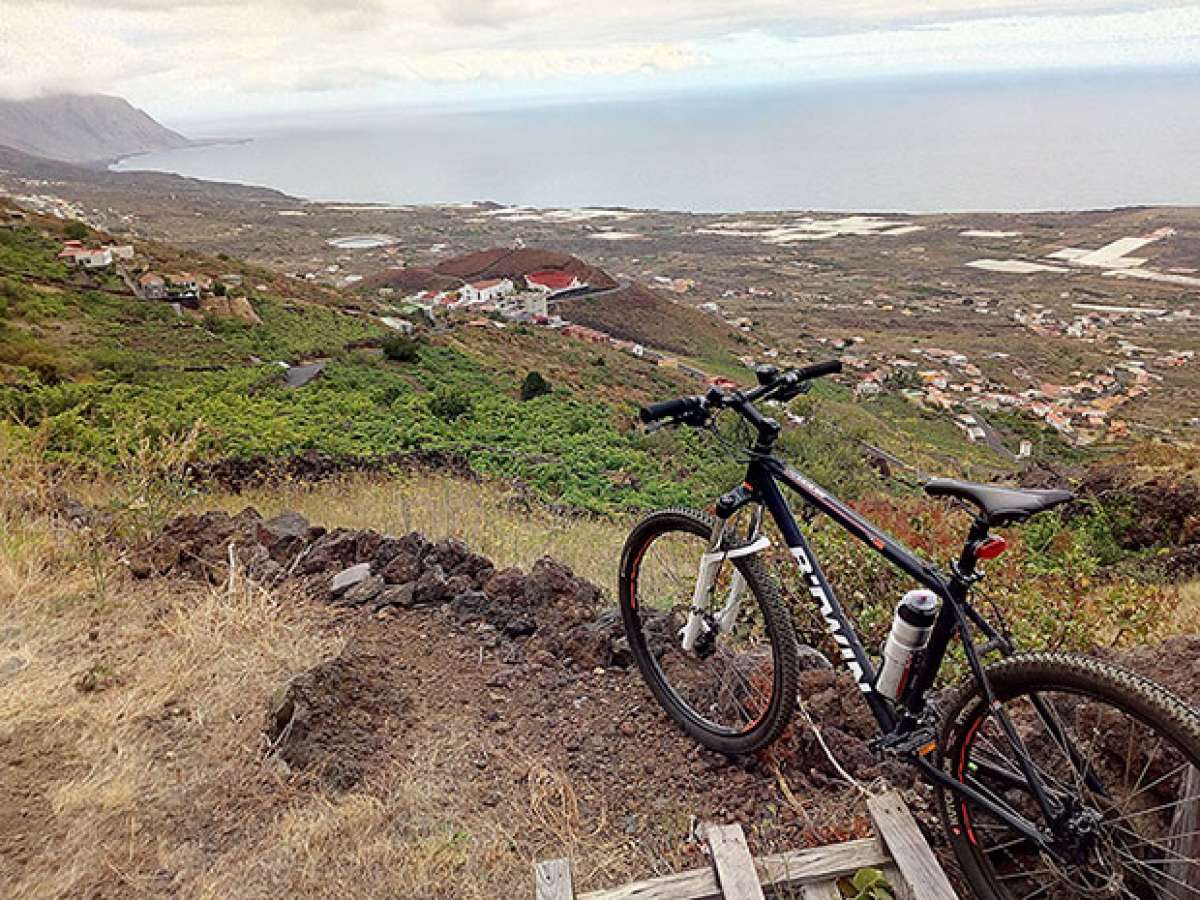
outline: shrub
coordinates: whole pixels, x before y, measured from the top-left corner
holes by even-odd
[[[898,368],[889,372],[881,382],[884,389],[893,392],[898,392],[911,389],[919,389],[922,385],[922,380],[915,370],[904,368]]]
[[[384,355],[387,359],[398,362],[413,362],[418,361],[421,343],[417,338],[401,335],[397,335],[384,341],[382,347]]]
[[[551,393],[551,387],[548,381],[537,371],[530,371],[522,382],[520,395],[522,401],[527,401]]]
[[[33,372],[44,385],[57,385],[63,380],[64,374],[61,362],[49,353],[35,351],[25,354],[20,363]]]
[[[471,411],[473,404],[470,396],[460,391],[449,388],[439,388],[429,400],[429,409],[431,414],[444,421],[453,421],[466,415]]]
[[[83,240],[87,239],[90,233],[90,229],[82,223],[77,221],[72,221],[66,225],[63,231],[65,238],[72,240]]]

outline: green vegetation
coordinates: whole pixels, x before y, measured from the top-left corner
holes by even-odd
[[[892,900],[894,894],[885,876],[880,870],[873,868],[863,868],[856,872],[852,878],[843,879],[839,886],[841,896],[850,900]]]
[[[403,335],[397,335],[384,341],[382,348],[384,354],[387,359],[397,362],[415,362],[419,357],[421,343],[416,338]]]
[[[546,499],[593,511],[649,506],[709,495],[735,472],[722,470],[723,461],[686,434],[643,437],[625,427],[633,404],[564,391],[552,394],[542,371],[506,374],[501,359],[482,360],[457,348],[394,335],[364,318],[343,314],[328,306],[273,297],[253,298],[262,326],[227,318],[177,316],[170,307],[96,289],[43,286],[23,276],[54,270],[54,243],[27,229],[0,233],[6,255],[0,281],[0,428],[19,443],[38,441],[48,460],[89,471],[114,471],[129,446],[168,446],[195,432],[194,455],[199,459],[280,457],[312,450],[370,461],[417,450],[458,450],[482,472],[526,482]],[[275,361],[294,363],[315,357],[330,360],[323,377],[298,390],[284,386]],[[628,393],[614,368],[571,363],[587,373],[580,386],[607,388],[618,399]],[[368,338],[382,339],[383,356],[346,349]],[[536,346],[544,337],[531,334],[524,340]],[[580,348],[580,363],[593,358]]]
[[[531,370],[522,382],[520,395],[522,401],[527,401],[551,393],[551,386],[539,372]]]
[[[69,274],[68,267],[56,258],[58,245],[29,228],[0,230],[0,275],[25,275],[43,279],[64,280]]]

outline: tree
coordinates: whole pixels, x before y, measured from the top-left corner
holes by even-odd
[[[87,239],[90,233],[88,227],[82,223],[77,221],[72,221],[65,226],[63,233],[67,239],[81,241]]]
[[[888,373],[882,381],[882,386],[885,390],[893,392],[920,388],[923,383],[918,373],[910,368],[895,368]]]
[[[548,381],[537,371],[530,371],[522,382],[520,395],[522,401],[526,401],[551,393],[552,388]]]
[[[470,396],[460,391],[448,388],[439,388],[429,400],[429,410],[435,416],[445,421],[449,422],[459,418],[469,413],[473,406]]]
[[[417,339],[403,335],[396,335],[385,340],[382,346],[384,355],[387,359],[398,362],[415,362],[419,356],[420,343]]]

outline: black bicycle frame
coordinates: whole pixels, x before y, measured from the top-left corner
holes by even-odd
[[[818,604],[844,662],[848,666],[885,737],[902,734],[906,728],[915,728],[954,635],[960,635],[971,671],[989,703],[995,700],[972,638],[968,619],[983,627],[994,645],[1007,650],[1007,643],[986,625],[966,600],[975,574],[973,553],[965,549],[953,576],[949,578],[772,453],[752,453],[744,486],[747,490],[737,506],[760,501],[770,514],[788,548],[806,578],[809,591]],[[895,707],[873,689],[877,672],[852,623],[826,578],[779,487],[781,483],[798,494],[809,506],[829,516],[833,521],[943,600],[925,651],[905,693],[903,706]],[[906,758],[935,782],[981,806],[1039,845],[1046,846],[1046,838],[1033,823],[944,772],[918,752]],[[1014,756],[1024,782],[1048,818],[1058,812],[1007,715],[997,710],[997,719],[1014,749]],[[967,548],[986,535],[987,526],[977,519],[968,538]]]

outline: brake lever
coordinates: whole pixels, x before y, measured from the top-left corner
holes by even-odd
[[[809,394],[812,389],[812,382],[800,382],[800,383],[781,391],[774,399],[780,402],[787,402],[799,396]]]

